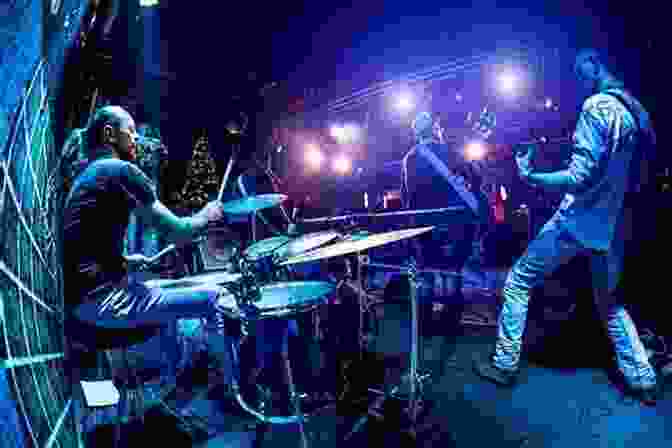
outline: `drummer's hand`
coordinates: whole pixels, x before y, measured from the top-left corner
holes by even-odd
[[[217,222],[222,220],[224,214],[223,209],[223,203],[220,201],[212,201],[205,206],[202,211],[209,223],[210,222]]]

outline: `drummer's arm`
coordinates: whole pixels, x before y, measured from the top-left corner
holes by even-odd
[[[118,180],[120,190],[125,193],[127,199],[136,213],[147,221],[151,226],[156,228],[176,243],[190,241],[198,232],[206,227],[208,222],[208,216],[215,218],[214,212],[217,207],[221,208],[221,204],[211,203],[207,205],[198,213],[190,217],[179,217],[175,215],[159,200],[153,183],[138,167],[130,163],[126,163]],[[101,220],[106,218],[101,215]]]
[[[142,207],[138,210],[139,214],[147,219],[151,224],[155,228],[173,242],[178,243],[185,242],[193,240],[196,235],[207,227],[209,221],[208,216],[208,207],[213,207],[208,203],[202,210],[189,217],[178,217],[172,212],[162,203],[158,199],[150,205]]]

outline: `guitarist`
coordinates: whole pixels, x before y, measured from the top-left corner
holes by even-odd
[[[564,199],[553,217],[547,222],[509,273],[503,290],[505,301],[499,321],[498,337],[491,358],[477,360],[474,367],[480,376],[499,385],[512,386],[520,370],[520,358],[531,290],[559,267],[577,255],[590,255],[593,287],[598,313],[615,348],[618,370],[629,391],[645,404],[654,404],[661,392],[661,384],[649,361],[635,326],[617,288],[623,271],[624,251],[632,248],[624,243],[633,237],[642,238],[642,234],[634,236],[628,226],[650,209],[646,175],[654,154],[656,138],[648,112],[615,75],[603,56],[592,50],[584,50],[577,55],[574,68],[577,79],[588,91],[574,132],[571,159],[566,169],[553,172],[538,172],[533,164],[536,147],[532,145],[521,148],[515,156],[521,178],[530,185],[545,190],[565,193]]]

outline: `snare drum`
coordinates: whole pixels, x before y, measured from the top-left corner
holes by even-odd
[[[287,282],[275,283],[261,286],[261,299],[253,304],[258,311],[257,319],[280,318],[288,318],[297,314],[312,311],[319,305],[325,303],[327,298],[335,289],[335,285],[329,282],[313,281],[305,282]],[[241,312],[235,299],[232,295],[223,295],[218,300],[218,304],[231,319],[241,319]]]

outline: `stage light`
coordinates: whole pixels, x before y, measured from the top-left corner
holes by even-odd
[[[278,145],[276,149],[277,153],[281,153],[284,149],[285,148],[281,145]]]
[[[508,195],[506,189],[502,184],[500,187],[500,195],[503,201],[506,201],[508,197]]]
[[[486,153],[486,149],[483,143],[479,142],[471,142],[466,146],[465,151],[465,155],[468,160],[480,160],[484,158]]]
[[[553,101],[549,98],[548,97],[545,101],[544,105],[546,109],[549,109],[553,107]]]
[[[140,0],[138,4],[142,7],[149,7],[158,6],[159,4],[159,0]]]
[[[458,93],[457,93],[455,97],[455,98],[457,102],[461,102],[463,101],[463,97],[462,94]]]
[[[410,94],[406,93],[402,93],[397,97],[396,106],[397,110],[403,112],[407,112],[411,110],[414,106],[413,101]]]
[[[319,169],[323,160],[323,156],[316,144],[307,145],[305,157],[306,162],[311,168],[315,169]]]
[[[510,72],[505,72],[499,76],[499,86],[501,91],[507,94],[514,94],[518,87],[519,83],[519,79],[514,73]]]
[[[333,160],[333,170],[341,174],[347,174],[351,169],[351,164],[350,160],[343,156],[339,156]]]
[[[346,131],[345,127],[337,125],[335,125],[331,127],[330,131],[330,135],[335,139],[339,141],[343,139],[345,137],[345,133]]]
[[[359,129],[356,125],[352,124],[348,124],[343,127],[344,133],[344,139],[351,142],[357,141],[359,138],[360,133]]]

